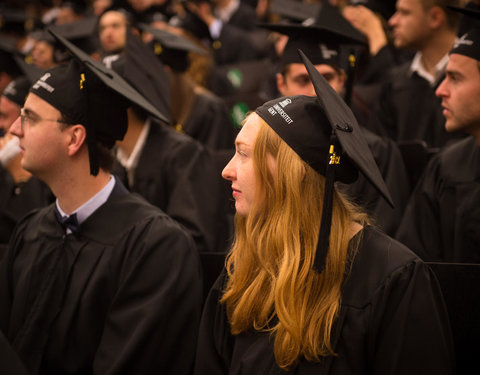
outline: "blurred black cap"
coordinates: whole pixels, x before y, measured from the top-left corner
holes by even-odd
[[[14,43],[10,39],[0,36],[0,72],[5,72],[10,76],[14,78],[22,74],[21,70],[18,65],[14,58],[15,54],[20,54],[20,52],[16,50]]]
[[[320,11],[321,5],[320,3],[309,3],[301,1],[289,0],[272,0],[269,5],[269,9],[270,13],[277,14],[285,18],[294,22],[302,22]]]
[[[154,39],[152,43],[153,52],[162,62],[173,70],[179,72],[183,72],[188,69],[190,63],[189,52],[193,52],[201,54],[206,54],[206,51],[185,37],[163,30],[154,28],[144,24],[140,24],[141,29],[152,34]]]
[[[13,57],[17,65],[24,75],[16,78],[7,85],[4,90],[2,94],[4,96],[19,106],[22,107],[26,98],[28,94],[29,90],[33,83],[37,81],[43,73],[43,70],[32,64],[28,64],[20,55],[16,55]]]
[[[456,41],[450,53],[451,54],[458,54],[466,56],[474,59],[480,61],[480,27],[475,27],[464,34]],[[461,13],[470,18],[476,20],[480,20],[480,10],[478,10],[467,8],[463,8],[448,6],[448,8],[454,11]]]

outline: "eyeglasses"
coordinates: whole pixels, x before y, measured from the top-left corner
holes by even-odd
[[[46,119],[27,113],[24,108],[21,108],[20,112],[21,126],[22,131],[23,131],[25,124],[33,125],[40,122],[45,121],[55,122],[59,123],[68,124],[67,122],[61,120],[53,119]]]

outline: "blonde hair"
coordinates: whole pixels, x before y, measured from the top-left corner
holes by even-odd
[[[303,358],[309,361],[319,361],[320,357],[334,355],[331,339],[332,327],[340,309],[341,288],[350,258],[349,247],[352,220],[363,224],[367,222],[366,215],[336,192],[334,196],[330,245],[325,269],[320,275],[312,270],[321,217],[323,193],[325,179],[304,162],[298,156],[261,118],[261,124],[254,147],[253,156],[257,181],[256,199],[247,217],[235,216],[235,240],[227,259],[228,281],[221,301],[226,307],[232,334],[236,335],[252,329],[271,333],[274,337],[274,352],[277,364],[286,370]],[[274,174],[265,161],[268,152],[277,160]]]

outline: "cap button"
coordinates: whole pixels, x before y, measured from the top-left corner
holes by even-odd
[[[337,124],[335,125],[336,129],[346,132],[352,132],[353,130],[353,128],[348,124]]]

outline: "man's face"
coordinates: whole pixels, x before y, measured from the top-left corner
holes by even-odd
[[[422,0],[398,0],[396,4],[396,11],[390,19],[388,23],[393,29],[394,46],[398,48],[411,48],[417,50],[419,50],[433,31],[429,28],[429,11],[424,9],[420,1]]]
[[[104,14],[99,21],[99,38],[103,49],[108,53],[119,53],[124,49],[126,42],[126,37],[127,19],[123,13],[116,11],[109,11]]]
[[[446,76],[435,92],[442,100],[443,113],[446,119],[445,127],[447,131],[451,132],[456,131],[462,131],[470,134],[479,133],[480,129],[480,74],[478,66],[478,61],[469,57],[457,54],[451,54],[446,70]]]
[[[20,114],[20,107],[5,96],[0,96],[0,129],[7,133],[10,127]]]
[[[316,96],[315,91],[304,64],[298,63],[293,63],[288,65],[285,74],[277,74],[277,87],[282,96],[304,95],[309,96]],[[325,64],[318,64],[320,65],[315,65],[316,69],[322,74],[327,81],[337,93],[341,93],[345,83],[345,75],[335,70],[332,66]]]
[[[19,138],[19,144],[23,154],[22,161],[22,167],[38,177],[43,178],[56,171],[67,155],[68,133],[61,128],[61,115],[59,111],[35,94],[30,93],[27,98],[24,107],[24,115],[26,116],[22,122],[19,116],[12,125],[10,129],[11,133]]]

